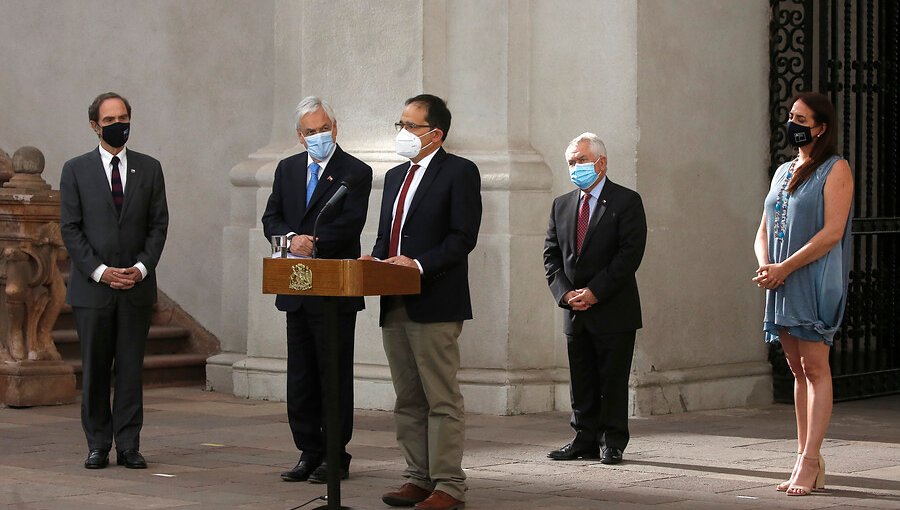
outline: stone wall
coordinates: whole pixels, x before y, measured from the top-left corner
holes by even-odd
[[[63,162],[97,147],[98,140],[88,125],[87,107],[97,94],[111,90],[121,93],[133,104],[133,126],[128,148],[157,157],[164,167],[171,218],[168,241],[158,270],[160,287],[217,337],[232,328],[220,318],[222,230],[229,220],[230,185],[227,170],[269,139],[272,117],[273,35],[274,14],[272,2],[251,0],[211,0],[132,2],[105,0],[5,0],[0,3],[0,146],[9,151],[24,145],[40,146],[46,157],[45,179],[57,189]]]
[[[541,250],[551,199],[570,189],[562,154],[569,139],[585,131],[595,131],[607,142],[610,179],[638,190],[644,198],[650,229],[647,253],[639,275],[646,327],[639,332],[634,367],[633,412],[650,414],[770,402],[770,377],[760,333],[763,296],[748,282],[754,267],[752,242],[766,185],[768,10],[765,0],[637,0],[507,1],[497,0],[299,1],[114,3],[105,1],[32,2],[9,0],[0,5],[0,37],[6,78],[0,84],[3,118],[22,119],[14,126],[0,123],[0,146],[48,145],[48,181],[68,157],[88,150],[94,142],[83,114],[89,100],[99,90],[117,89],[135,104],[134,148],[159,156],[167,171],[173,215],[171,239],[160,270],[162,288],[220,338],[224,352],[208,361],[210,387],[254,398],[284,398],[284,318],[260,292],[260,259],[269,251],[259,224],[277,160],[301,150],[291,127],[293,105],[306,94],[322,95],[337,110],[341,146],[373,166],[376,175],[363,251],[372,247],[384,172],[401,160],[392,153],[393,128],[404,98],[425,91],[445,97],[455,117],[446,148],[480,164],[485,212],[479,245],[470,257],[476,319],[466,324],[461,339],[463,366],[460,377],[469,410],[502,414],[569,408],[567,364],[559,314],[544,283]],[[393,396],[376,320],[377,301],[371,298],[359,320],[356,349],[357,407],[389,408]],[[103,30],[93,17],[104,10],[129,21],[121,31]],[[58,29],[36,42],[31,35],[50,22]]]

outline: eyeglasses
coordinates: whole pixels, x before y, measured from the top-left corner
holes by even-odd
[[[395,122],[394,126],[398,132],[404,129],[410,131],[422,128],[433,128],[433,126],[427,125],[419,125],[414,123],[408,122]]]

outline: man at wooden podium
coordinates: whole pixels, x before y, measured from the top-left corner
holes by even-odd
[[[461,359],[457,342],[464,321],[472,318],[468,278],[467,256],[476,246],[482,212],[479,171],[475,163],[444,151],[442,147],[450,128],[451,115],[444,100],[432,95],[423,94],[407,100],[396,129],[395,152],[409,160],[388,171],[385,176],[380,218],[373,256],[386,262],[417,268],[421,275],[421,294],[382,298],[380,316],[384,345],[397,398],[394,411],[398,443],[407,462],[406,481],[399,489],[384,494],[381,499],[390,506],[414,506],[418,509],[449,510],[463,507],[467,487],[461,466],[465,431],[464,406],[457,379]]]
[[[343,151],[336,143],[338,125],[331,106],[312,95],[299,102],[295,112],[295,125],[299,140],[308,150],[280,161],[275,171],[273,186],[262,221],[267,241],[276,234],[289,237],[291,256],[308,257],[313,253],[313,231],[316,220],[326,203],[346,183],[350,191],[321,218],[316,233],[316,257],[332,259],[357,259],[361,253],[360,235],[365,223],[373,172],[368,165]],[[323,296],[277,295],[275,305],[280,310],[286,312],[287,330],[287,413],[294,441],[301,454],[295,467],[281,474],[282,480],[326,483],[324,401],[326,376],[325,345],[326,340]],[[348,479],[351,456],[345,449],[352,436],[353,418],[353,355],[356,314],[365,307],[363,297],[340,297],[339,302],[339,379],[341,438],[342,445],[340,477]]]

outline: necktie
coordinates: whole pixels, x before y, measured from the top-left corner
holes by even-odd
[[[588,227],[590,218],[590,206],[589,202],[590,196],[586,194],[583,197],[579,213],[577,227],[576,248],[576,252],[580,254],[580,253]]]
[[[123,186],[119,170],[119,165],[120,159],[116,156],[114,156],[111,161],[111,191],[113,200],[116,207],[117,213],[121,214],[121,210],[124,202],[124,193]]]
[[[392,226],[388,256],[393,257],[398,256],[399,241],[401,226],[403,221],[404,205],[410,186],[416,172],[421,166],[413,164],[410,169],[402,186],[400,194],[397,203]]]
[[[321,168],[315,161],[308,166],[310,177],[307,185],[306,196],[306,205],[308,206],[318,181],[318,173]]]

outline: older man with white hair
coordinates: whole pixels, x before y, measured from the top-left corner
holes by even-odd
[[[646,219],[640,195],[608,180],[606,149],[601,139],[593,133],[585,133],[572,140],[565,153],[570,179],[577,189],[556,198],[553,202],[544,250],[545,271],[549,286],[558,306],[565,310],[564,331],[566,336],[570,369],[572,412],[571,425],[576,435],[570,443],[547,454],[553,460],[569,460],[599,457],[604,464],[620,464],[629,439],[628,422],[628,385],[636,332],[642,326],[639,294],[635,275],[643,256],[647,234]]]
[[[313,231],[315,227],[317,258],[356,259],[361,255],[360,236],[365,223],[372,182],[372,168],[344,151],[336,144],[338,125],[331,107],[319,98],[311,96],[302,100],[296,108],[294,125],[300,142],[308,150],[280,161],[275,171],[273,186],[262,221],[267,241],[274,235],[286,235],[290,241],[290,253],[295,256],[311,256],[313,252]],[[296,447],[302,452],[295,468],[280,474],[284,481],[326,482],[324,404],[326,378],[324,298],[315,296],[277,295],[276,307],[287,314],[287,405],[288,419]],[[363,297],[343,297],[339,299],[339,375],[341,455],[340,478],[348,478],[351,455],[345,449],[352,436],[353,419],[353,352],[356,314],[365,307]],[[335,203],[316,225],[316,220],[325,205],[343,184],[352,183],[346,196]]]

